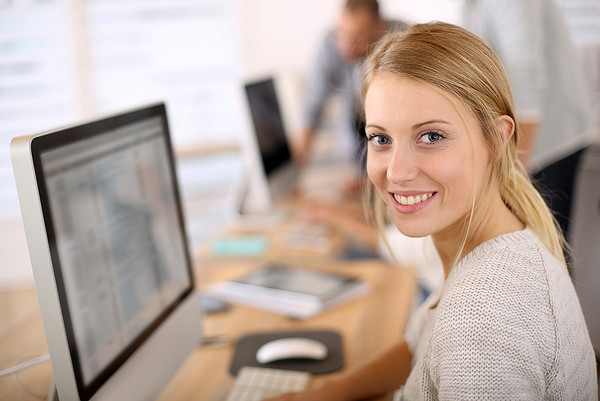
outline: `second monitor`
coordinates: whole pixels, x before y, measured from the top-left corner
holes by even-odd
[[[278,96],[277,84],[273,77],[244,83],[244,89],[245,101],[252,126],[243,150],[245,154],[247,163],[247,181],[241,197],[241,215],[265,215],[273,212],[273,207],[277,200],[290,193],[298,178],[298,172],[294,164]]]

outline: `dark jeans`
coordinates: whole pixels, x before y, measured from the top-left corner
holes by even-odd
[[[581,149],[558,161],[538,171],[532,175],[536,187],[553,213],[563,232],[568,242],[569,240],[569,231],[571,207],[576,173],[581,156],[586,149]]]

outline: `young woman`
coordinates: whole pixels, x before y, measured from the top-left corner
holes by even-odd
[[[326,383],[322,388],[304,393],[283,395],[279,400],[351,400],[394,390],[402,385],[402,396],[408,400],[576,400],[598,399],[595,358],[580,306],[565,264],[563,240],[546,205],[525,174],[517,155],[519,136],[507,77],[496,55],[478,37],[458,27],[440,22],[413,26],[408,32],[385,36],[366,61],[362,85],[368,143],[367,172],[375,190],[371,195],[375,219],[381,227],[390,216],[401,233],[414,237],[431,235],[444,266],[445,282],[440,291],[432,295],[411,318],[404,339],[369,362]]]

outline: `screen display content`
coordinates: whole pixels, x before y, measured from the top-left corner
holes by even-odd
[[[45,218],[51,225],[49,240],[54,264],[61,267],[56,277],[70,345],[75,345],[75,374],[85,388],[103,374],[110,374],[112,364],[118,364],[126,358],[169,310],[192,287],[185,237],[181,234],[180,217],[174,174],[170,164],[170,147],[165,136],[166,124],[160,116],[150,116],[145,119],[122,125],[74,142],[70,141],[40,153],[39,157],[44,177],[39,183],[44,187],[47,207]]]

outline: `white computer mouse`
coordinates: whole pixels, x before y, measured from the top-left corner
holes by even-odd
[[[328,354],[328,348],[320,341],[308,338],[295,337],[274,340],[266,343],[259,348],[256,354],[256,358],[259,363],[267,363],[287,359],[303,359],[324,360]]]

